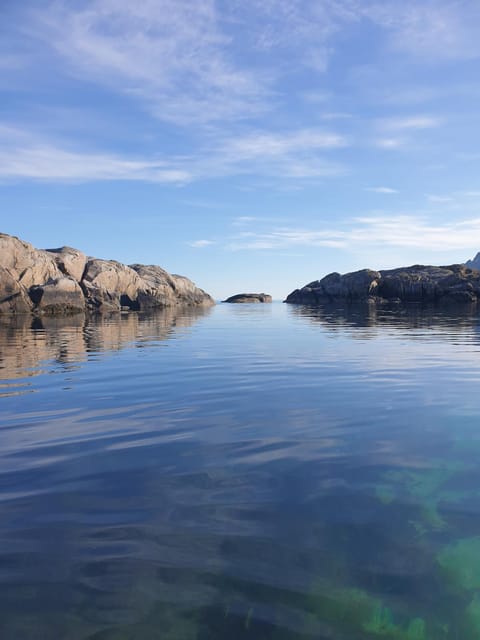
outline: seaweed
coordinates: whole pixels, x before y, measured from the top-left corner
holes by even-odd
[[[469,591],[480,589],[480,537],[474,537],[461,539],[445,547],[438,553],[437,558],[438,563],[448,577],[460,588]]]
[[[356,588],[349,588],[328,590],[324,587],[318,587],[310,594],[311,616],[319,621],[333,626],[341,632],[355,634],[355,637],[361,637],[376,638],[384,640],[428,640],[426,623],[423,618],[417,617],[401,622],[397,622],[391,609],[380,599],[363,590]],[[436,640],[446,636],[440,632],[429,637]]]
[[[425,621],[421,618],[413,618],[410,622],[407,628],[406,635],[407,640],[424,640],[426,637],[426,626]]]
[[[475,593],[471,601],[467,607],[466,610],[465,620],[468,627],[468,631],[473,635],[474,633],[476,638],[480,637],[480,593]]]
[[[468,493],[443,489],[444,485],[458,472],[465,469],[465,465],[456,462],[447,464],[443,461],[436,461],[435,466],[424,469],[406,469],[390,471],[384,474],[382,480],[376,487],[375,492],[378,500],[385,505],[391,504],[394,500],[406,495],[414,500],[421,507],[421,521],[415,520],[410,521],[420,536],[431,530],[443,530],[447,524],[438,511],[440,502],[444,501],[454,503],[461,502]]]

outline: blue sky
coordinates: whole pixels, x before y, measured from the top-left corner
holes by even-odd
[[[69,244],[96,256],[128,262],[154,263],[190,277],[217,298],[242,291],[266,291],[281,299],[295,288],[332,271],[391,267],[415,263],[443,264],[463,261],[480,251],[480,81],[480,4],[475,0],[148,0],[136,3],[117,0],[2,0],[0,30],[0,229],[43,247]]]

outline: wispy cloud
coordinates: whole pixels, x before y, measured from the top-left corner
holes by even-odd
[[[204,239],[200,239],[198,240],[189,242],[188,245],[194,248],[204,248],[211,245],[215,244],[215,241]]]
[[[480,57],[480,48],[477,35],[477,27],[480,17],[480,8],[476,2],[457,2],[450,0],[426,0],[420,4],[417,0],[388,0],[374,1],[352,0],[357,12],[383,28],[390,33],[389,45],[392,49],[410,54],[417,57],[421,56],[435,62],[451,59],[474,59]]]
[[[251,133],[235,138],[215,139],[206,146],[198,148],[189,156],[139,157],[132,154],[119,154],[79,148],[77,144],[49,140],[38,136],[34,133],[0,125],[0,179],[15,179],[61,181],[141,180],[153,182],[179,183],[237,175],[273,176],[297,180],[343,175],[346,170],[343,165],[326,159],[321,152],[346,145],[341,136],[331,133],[301,130],[282,134]]]
[[[245,232],[232,239],[225,239],[226,248],[233,251],[262,249],[283,250],[289,247],[326,247],[357,251],[363,248],[385,247],[386,246],[407,249],[417,248],[426,251],[445,251],[478,249],[478,240],[480,232],[480,218],[472,218],[449,223],[438,224],[426,219],[405,215],[395,216],[370,216],[354,218],[338,228],[312,229],[288,227],[276,228],[266,232]]]
[[[298,152],[305,152],[343,147],[348,145],[347,141],[343,136],[333,133],[311,129],[289,132],[284,132],[280,134],[275,134],[259,132],[227,141],[226,146],[228,153],[232,154],[239,159],[244,158],[251,159],[257,157],[272,158]]]
[[[381,186],[379,187],[366,187],[365,190],[369,192],[372,192],[380,194],[397,194],[400,192],[397,190],[389,187]]]
[[[405,140],[398,138],[378,138],[374,141],[374,145],[380,148],[389,150],[389,149],[393,150],[400,149],[405,145]]]
[[[432,203],[439,204],[449,203],[454,202],[454,197],[450,196],[443,195],[427,194],[427,200]]]
[[[173,163],[160,159],[127,157],[115,154],[70,150],[44,141],[14,128],[0,127],[0,179],[25,179],[47,181],[67,181],[74,182],[112,180],[125,180],[167,183],[186,183],[193,177],[188,171]]]
[[[182,124],[232,118],[244,118],[263,111],[267,83],[260,73],[252,73],[236,64],[226,52],[231,40],[222,30],[213,0],[198,0],[194,3],[183,0],[146,0],[140,3],[120,3],[109,0],[91,0],[77,6],[60,0],[34,13],[36,35],[53,47],[72,72],[145,101],[159,118]]]
[[[242,226],[247,225],[257,220],[257,218],[252,216],[237,216],[237,217],[233,219],[232,224],[234,226]]]
[[[348,146],[349,142],[345,137],[333,132],[315,129],[301,129],[290,131],[277,132],[259,131],[247,132],[215,142],[217,147],[212,148],[209,154],[211,166],[210,170],[208,159],[203,165],[203,169],[212,172],[230,174],[234,173],[277,177],[301,180],[306,179],[342,176],[348,171],[344,164],[327,156],[331,152]]]
[[[380,127],[386,130],[402,131],[409,130],[413,131],[439,127],[442,123],[442,119],[434,116],[414,115],[414,116],[391,118],[384,119],[379,122]]]
[[[291,67],[308,67],[320,73],[326,70],[339,45],[334,38],[342,31],[369,21],[383,30],[392,50],[410,51],[413,55],[472,58],[480,56],[480,49],[475,26],[480,18],[480,9],[463,2],[461,9],[451,0],[429,0],[420,6],[413,0],[329,0],[313,3],[302,0],[251,0],[247,12],[238,0],[223,4],[212,0],[145,0],[140,3],[121,3],[110,0],[88,0],[79,4],[58,0],[24,15],[22,30],[54,51],[63,70],[143,101],[159,118],[183,125],[246,118],[273,110],[277,96],[276,81]],[[310,100],[325,101],[329,91],[310,91]],[[250,50],[256,51],[259,64],[251,64]],[[10,54],[10,60],[17,61],[16,54]]]

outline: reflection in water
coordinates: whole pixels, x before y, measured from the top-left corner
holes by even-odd
[[[319,322],[333,330],[343,330],[349,327],[357,329],[377,329],[372,332],[365,331],[362,336],[366,338],[373,337],[384,331],[385,327],[403,331],[407,329],[432,329],[436,331],[443,331],[449,336],[465,331],[473,330],[478,331],[480,326],[480,309],[475,305],[425,306],[416,305],[388,306],[384,307],[368,304],[342,303],[344,304],[326,304],[317,306],[289,305],[289,312],[295,316],[308,319],[314,322]]]
[[[44,372],[41,364],[49,362],[66,366],[87,361],[88,354],[116,351],[129,346],[141,347],[157,341],[167,340],[178,331],[189,327],[198,319],[210,313],[210,308],[168,308],[160,312],[149,314],[126,313],[122,314],[85,316],[81,314],[62,317],[32,317],[28,315],[8,316],[0,316],[0,371],[1,379],[12,379],[38,375]]]
[[[477,640],[480,635],[480,476],[478,318],[473,314],[427,310],[310,309],[273,304],[265,311],[218,307],[198,322],[198,315],[119,316],[94,320],[46,320],[43,326],[6,321],[0,338],[1,376],[5,385],[33,384],[37,393],[0,398],[0,638],[30,640],[224,640],[308,640]]]

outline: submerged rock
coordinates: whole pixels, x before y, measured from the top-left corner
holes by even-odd
[[[270,295],[263,293],[241,293],[230,297],[222,302],[229,303],[272,303],[272,298]]]
[[[329,274],[321,280],[314,281],[290,293],[285,302],[289,303],[316,304],[338,300],[361,301],[378,304],[408,302],[476,302],[480,297],[480,271],[461,265],[441,266],[443,267],[417,265],[392,270],[374,271],[367,269],[343,275],[336,273]]]
[[[82,312],[87,309],[99,311],[142,310],[180,305],[199,306],[211,306],[215,301],[186,277],[170,274],[160,267],[139,265],[128,266],[116,261],[88,258],[79,250],[69,247],[45,250],[35,249],[32,245],[7,234],[0,234],[0,313],[27,313],[31,312],[54,315]]]

